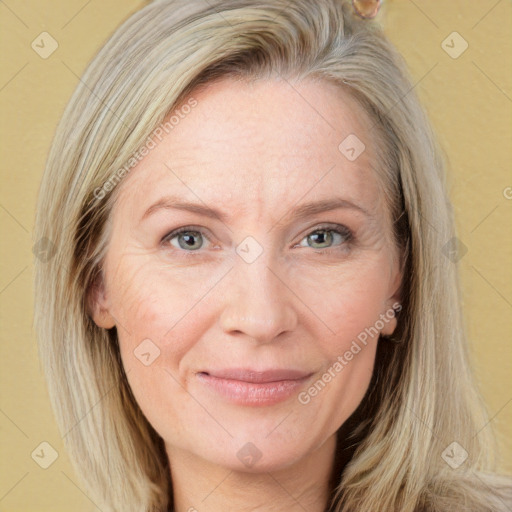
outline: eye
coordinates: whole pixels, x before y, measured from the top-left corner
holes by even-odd
[[[308,247],[320,250],[327,250],[333,247],[344,248],[349,242],[353,241],[353,235],[350,229],[343,225],[327,226],[322,225],[307,235],[297,246]],[[189,254],[198,251],[204,247],[205,241],[208,239],[201,230],[193,226],[186,226],[175,230],[165,236],[162,240],[162,244],[169,244],[179,250],[185,251]]]
[[[202,232],[190,226],[180,228],[166,235],[162,240],[163,243],[170,243],[173,247],[187,251],[192,252],[196,251],[202,248],[206,238]]]
[[[320,226],[305,237],[299,244],[299,246],[306,247],[311,247],[314,249],[330,249],[333,245],[337,246],[341,246],[351,241],[353,237],[352,232],[347,227],[340,225],[336,225],[335,227],[329,226]]]

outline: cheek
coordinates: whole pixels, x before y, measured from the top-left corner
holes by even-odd
[[[312,404],[317,401],[314,406],[315,416],[320,419],[325,416],[324,420],[327,425],[331,425],[331,432],[336,431],[352,414],[358,407],[366,393],[371,380],[375,358],[376,344],[354,347],[342,353],[337,359],[311,387],[306,389],[302,399],[310,399]],[[325,388],[321,387],[325,382]],[[313,396],[316,391],[318,395]]]
[[[112,281],[112,310],[120,329],[118,329],[119,336],[126,345],[130,344],[134,347],[144,339],[149,338],[159,345],[176,327],[191,309],[192,304],[198,300],[198,292],[192,293],[183,282],[170,282],[168,277],[148,258],[125,258],[119,267]]]
[[[130,282],[122,294],[117,297],[118,335],[121,358],[129,384],[136,401],[146,418],[159,433],[167,427],[167,418],[180,418],[180,406],[187,397],[182,397],[183,389],[176,379],[178,363],[190,348],[193,337],[181,335],[177,327],[173,328],[181,313],[180,303],[167,293],[165,297],[161,292],[161,283],[139,272]]]
[[[112,289],[112,308],[116,321],[121,359],[129,382],[138,403],[145,413],[146,407],[158,402],[155,385],[163,379],[171,377],[165,374],[166,368],[173,368],[189,348],[190,337],[180,336],[177,325],[181,328],[179,320],[184,314],[185,305],[178,295],[173,294],[173,288],[165,285],[152,270],[150,265],[135,261],[125,260],[124,264],[119,266],[115,277],[116,287]],[[165,341],[172,338],[172,345]]]
[[[134,394],[142,409],[147,404],[158,401],[157,387],[163,380],[168,384],[172,377],[167,371],[179,378],[179,363],[200,338],[205,326],[201,298],[205,293],[207,283],[202,287],[192,279],[172,278],[169,271],[149,258],[137,257],[132,258],[124,257],[112,278],[112,312],[116,319],[121,359]]]
[[[316,328],[315,344],[323,362],[322,368],[314,382],[301,393],[298,398],[303,407],[320,424],[328,425],[331,433],[335,431],[356,409],[365,395],[372,377],[379,334],[378,322],[384,310],[388,289],[386,262],[376,258],[335,270],[330,269],[330,279],[316,279],[317,286],[312,286],[313,282],[305,283],[310,285],[301,287],[301,296],[320,321],[315,320]],[[319,291],[318,282],[324,283],[324,287]]]
[[[378,331],[382,330],[380,315],[386,312],[386,304],[389,293],[389,277],[387,261],[377,254],[373,257],[333,269],[326,269],[322,275],[313,275],[309,278],[305,272],[293,282],[298,283],[295,289],[302,300],[314,314],[314,322],[319,326],[323,325],[323,335],[317,337],[317,342],[331,361],[349,349],[352,341],[357,340],[369,342],[378,339]]]

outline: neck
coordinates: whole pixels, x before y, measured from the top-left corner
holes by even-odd
[[[319,448],[291,466],[271,472],[259,473],[240,472],[217,466],[189,452],[170,446],[166,447],[171,466],[174,508],[175,512],[197,512],[205,510],[212,512],[231,510],[239,512],[252,511],[269,512],[286,510],[290,512],[324,512],[327,508],[330,495],[331,476],[335,465],[336,435],[334,434]]]

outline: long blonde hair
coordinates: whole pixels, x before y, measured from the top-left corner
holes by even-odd
[[[331,505],[332,511],[507,511],[512,505],[511,479],[495,474],[494,445],[484,407],[470,369],[456,268],[443,249],[455,235],[451,208],[445,191],[443,156],[413,89],[405,63],[375,22],[356,17],[350,4],[341,0],[225,0],[221,1],[157,0],[135,13],[114,34],[87,68],[58,126],[40,188],[35,234],[48,247],[47,258],[36,259],[35,321],[40,354],[55,414],[72,461],[93,500],[106,511],[162,511],[172,507],[172,486],[163,441],[147,421],[133,397],[120,358],[115,328],[107,331],[96,326],[88,314],[88,294],[101,274],[109,237],[108,225],[117,183],[129,170],[148,138],[198,86],[223,77],[253,77],[318,78],[328,80],[349,91],[372,117],[374,143],[381,147],[379,165],[386,198],[395,220],[396,241],[401,251],[405,272],[403,306],[395,335],[397,343],[380,341],[373,382],[362,407],[372,411],[351,436],[360,438],[348,465],[336,477],[338,488]],[[466,450],[468,458],[456,469],[444,461],[454,450]]]

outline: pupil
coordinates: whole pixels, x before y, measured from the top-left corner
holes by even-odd
[[[314,239],[314,243],[324,244],[328,242],[329,240],[326,241],[325,238],[328,232],[324,230],[320,231],[318,231],[314,236],[313,234]],[[323,241],[322,239],[323,237]]]
[[[189,246],[194,246],[194,235],[188,234],[186,234],[182,236],[184,237],[185,243]]]

